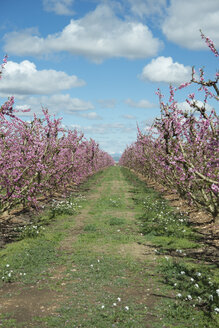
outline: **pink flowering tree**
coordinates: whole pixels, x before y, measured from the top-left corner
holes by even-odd
[[[65,194],[69,186],[76,185],[84,181],[87,177],[104,168],[114,164],[112,157],[101,150],[96,142],[92,139],[89,141],[84,138],[84,135],[76,131],[66,130],[61,127],[61,119],[57,119],[49,115],[48,110],[43,110],[43,117],[37,117],[34,113],[34,119],[30,122],[25,122],[16,116],[16,112],[13,108],[15,98],[11,97],[0,109],[0,214],[10,210],[15,207],[21,204],[26,207],[32,205],[37,206],[37,200],[39,196],[52,196],[56,191]],[[4,62],[1,67],[3,69],[8,57],[5,57]]]
[[[0,118],[2,118],[2,115],[6,115],[13,116],[13,113],[14,97],[10,97],[0,108]],[[3,71],[7,62],[8,57],[6,54],[5,57],[3,59],[3,63],[1,64],[0,73],[0,80],[2,77]]]
[[[152,127],[151,133],[143,134],[138,129],[138,138],[136,142],[126,149],[119,163],[134,169],[150,178],[154,179],[160,183],[173,189],[183,197],[203,208],[212,214],[214,220],[218,214],[218,195],[219,191],[218,170],[218,152],[219,148],[218,131],[218,117],[214,109],[209,110],[207,106],[209,99],[219,100],[219,91],[217,85],[219,78],[218,71],[214,80],[206,80],[204,77],[204,70],[200,68],[199,78],[196,78],[195,70],[193,67],[191,81],[181,84],[177,89],[170,85],[170,94],[168,103],[164,103],[164,97],[159,89],[157,92],[160,101],[161,117],[156,119]],[[191,85],[197,85],[199,94],[203,93],[203,102],[197,101],[194,93],[190,93],[185,101],[188,103],[190,110],[184,111],[175,99],[175,94],[183,88],[187,88]],[[213,44],[213,42],[202,33],[202,37],[209,46],[212,52],[218,57],[218,53]]]

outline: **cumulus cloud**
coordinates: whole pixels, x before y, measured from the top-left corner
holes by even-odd
[[[193,111],[194,111],[194,108],[190,107],[190,105],[185,101],[186,102],[181,102],[177,104],[178,108],[186,112]],[[199,108],[205,107],[207,111],[210,111],[214,108],[208,104],[204,104],[202,101],[198,100],[194,101]]]
[[[53,12],[58,15],[73,15],[74,13],[75,12],[71,9],[72,3],[73,5],[74,0],[43,0],[43,6],[44,10],[49,12]]]
[[[116,100],[114,99],[99,99],[101,100],[97,100],[97,101],[100,105],[102,108],[115,108],[116,102]]]
[[[136,139],[136,122],[132,123],[131,121],[124,124],[119,122],[103,123],[96,123],[88,125],[81,125],[75,124],[71,125],[71,128],[83,132],[87,138],[93,138],[99,143],[101,148],[111,153],[119,153],[123,149],[134,140]]]
[[[170,57],[164,57],[162,56],[152,60],[149,64],[144,67],[140,77],[143,80],[147,80],[153,82],[163,82],[171,84],[180,84],[184,82],[190,81],[191,79],[192,68],[189,66],[184,66],[184,65],[177,62],[173,62],[173,59]]]
[[[136,117],[132,115],[125,114],[124,116],[123,114],[123,118],[127,119],[132,120],[136,119]]]
[[[155,104],[150,103],[148,100],[144,99],[141,100],[137,102],[129,98],[125,100],[125,103],[129,106],[135,108],[153,108],[158,106]]]
[[[51,114],[63,113],[75,113],[81,111],[90,110],[95,109],[91,102],[76,98],[72,98],[69,94],[56,94],[51,96],[27,97],[23,97],[20,99],[16,99],[16,104],[15,109],[25,109],[30,108],[32,112],[25,114],[27,113],[21,115],[31,115],[36,112],[37,114],[41,113],[42,108],[47,108]]]
[[[151,118],[147,118],[147,119],[140,122],[139,125],[140,129],[145,129],[145,127],[150,128],[153,124],[155,120],[156,117],[149,117]]]
[[[70,76],[63,71],[49,70],[37,70],[35,63],[25,60],[20,63],[9,61],[5,67],[4,74],[4,78],[1,82],[1,88],[0,92],[2,96],[14,95],[41,94],[48,94],[68,89],[85,85],[85,82],[74,75]]]
[[[82,131],[86,134],[97,134],[107,136],[108,133],[111,137],[112,135],[112,133],[120,132],[124,133],[128,133],[132,132],[136,130],[136,126],[129,126],[129,125],[118,122],[114,122],[116,123],[111,123],[95,124],[87,126],[81,126],[77,125],[77,128],[81,131]],[[76,127],[76,125],[71,125],[72,128]]]
[[[171,41],[181,46],[196,50],[203,49],[207,49],[206,45],[201,38],[199,30],[202,29],[205,35],[210,37],[218,48],[219,44],[219,1],[217,0],[199,1],[201,0],[172,0],[167,12],[167,16],[162,25],[162,30],[166,37]]]
[[[66,51],[74,55],[82,55],[96,62],[100,62],[107,58],[120,57],[124,57],[129,59],[146,58],[156,55],[162,45],[161,41],[154,37],[148,27],[140,22],[132,21],[129,19],[122,19],[116,16],[112,8],[105,4],[100,4],[94,11],[90,12],[80,19],[75,20],[71,19],[70,23],[59,33],[48,35],[45,39],[30,32],[30,30],[21,32],[13,32],[6,35],[5,38],[6,43],[4,48],[7,53],[19,55],[39,55],[62,51]]]
[[[155,0],[157,1],[151,0],[128,0],[128,3],[130,4],[130,8],[133,14],[134,14],[142,18],[145,16],[150,16],[155,14],[158,15],[162,15],[163,11],[166,7],[167,0]]]
[[[80,116],[88,119],[94,120],[99,119],[97,120],[102,119],[96,112],[91,112],[89,113],[84,113],[80,114]]]

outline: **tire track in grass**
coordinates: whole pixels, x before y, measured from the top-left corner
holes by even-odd
[[[99,183],[93,182],[92,192],[88,191],[86,198],[86,203],[82,208],[79,214],[74,217],[74,224],[59,225],[56,229],[62,230],[63,236],[56,249],[58,257],[57,264],[54,260],[46,271],[46,277],[37,281],[37,285],[32,288],[30,284],[24,285],[20,283],[19,288],[11,292],[10,301],[11,306],[2,306],[2,322],[5,327],[94,327],[100,328],[117,327],[149,328],[153,327],[154,322],[160,320],[157,316],[154,306],[162,294],[161,285],[154,271],[156,261],[153,250],[140,233],[136,218],[141,214],[141,207],[134,204],[132,199],[133,188],[124,177],[119,167],[113,167],[104,171]],[[27,304],[23,300],[24,295],[28,300],[28,294],[32,298],[27,310]],[[3,289],[2,299],[7,296]],[[41,295],[45,295],[44,300]]]

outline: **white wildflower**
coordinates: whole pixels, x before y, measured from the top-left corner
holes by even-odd
[[[192,296],[190,295],[188,295],[187,298],[188,300],[192,300]]]

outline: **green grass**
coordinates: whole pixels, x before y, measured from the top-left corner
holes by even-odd
[[[189,257],[190,250],[204,246],[201,238],[197,231],[192,228],[187,218],[182,213],[174,211],[166,200],[162,199],[159,193],[149,188],[143,183],[137,179],[135,175],[126,169],[123,169],[123,173],[126,179],[141,192],[134,192],[134,200],[137,206],[142,206],[143,214],[138,218],[140,230],[148,241],[152,242],[155,247],[155,254],[159,255],[164,254],[168,255],[161,259],[157,267],[158,273],[162,278],[163,283],[175,294],[175,299],[161,304],[157,308],[159,314],[163,319],[161,324],[156,323],[155,327],[181,328],[185,327],[214,328],[219,325],[219,271],[217,266],[200,260],[196,260]],[[173,252],[180,257],[169,256]]]
[[[125,219],[116,217],[113,217],[109,219],[108,224],[111,226],[117,225],[120,226],[126,223]]]
[[[1,280],[5,282],[22,281],[27,283],[34,282],[38,279],[42,271],[49,267],[50,262],[58,260],[57,259],[55,247],[56,243],[54,240],[50,240],[43,238],[39,238],[36,240],[31,240],[31,241],[27,239],[19,243],[9,245],[6,250],[1,252],[1,259],[0,274]]]
[[[11,315],[10,313],[6,313],[4,314],[0,314],[0,323],[3,322],[4,324],[4,328],[18,328],[22,326],[20,325],[18,325],[16,320],[15,319],[11,319],[10,317]]]
[[[67,268],[65,274],[67,278],[68,301],[59,310],[57,316],[35,319],[38,325],[45,325],[49,327],[61,327],[64,323],[66,327],[106,327],[110,326],[121,327],[134,327],[139,328],[143,325],[147,311],[143,302],[139,305],[139,296],[133,296],[133,290],[137,289],[136,282],[140,279],[143,288],[146,288],[148,278],[144,274],[141,263],[134,258],[129,253],[122,257],[118,254],[118,250],[121,246],[138,240],[142,238],[139,234],[133,234],[133,230],[137,230],[134,220],[123,218],[127,209],[127,202],[119,186],[116,196],[112,186],[113,179],[121,179],[121,174],[116,170],[112,169],[107,171],[102,183],[104,187],[101,198],[90,200],[88,207],[93,208],[90,212],[89,218],[85,221],[83,231],[78,237],[73,246],[74,250],[72,256],[68,257]],[[117,216],[111,215],[116,210]],[[132,226],[132,231],[127,230]]]
[[[7,313],[0,316],[0,323],[5,327],[34,327],[38,328],[53,327],[88,327],[104,328],[109,327],[128,328],[126,327],[139,328],[145,327],[164,328],[216,328],[218,321],[215,308],[219,307],[218,302],[218,291],[219,275],[216,266],[189,258],[187,254],[191,250],[199,248],[202,244],[199,234],[191,227],[186,217],[176,212],[159,194],[148,187],[126,168],[112,167],[93,176],[80,187],[84,196],[75,201],[71,199],[66,202],[66,212],[63,206],[41,218],[43,230],[37,236],[34,228],[24,235],[22,240],[9,245],[0,252],[0,275],[6,276],[13,270],[10,276],[2,284],[19,281],[27,287],[34,282],[40,280],[39,288],[47,288],[63,295],[63,301],[59,303],[54,314],[32,318],[31,324],[17,322],[15,315]],[[145,260],[136,257],[133,246],[140,245],[149,245],[152,252],[145,256]],[[79,222],[79,231],[75,236],[76,214],[82,212],[83,222]],[[59,280],[51,279],[51,266],[54,274],[59,267],[63,268]],[[69,204],[77,203],[76,209],[69,213]]]
[[[64,239],[68,233],[68,229],[74,226],[74,216],[83,205],[84,203],[84,198],[80,195],[75,198],[74,203],[72,197],[65,202],[62,202],[62,211],[57,213],[54,210],[54,206],[50,209],[33,218],[32,223],[26,226],[20,228],[19,241],[7,245],[4,249],[0,250],[0,287],[5,282],[12,282],[21,281],[27,283],[31,283],[36,281],[41,278],[41,273],[46,271],[52,262],[60,263],[61,259],[58,249],[59,242]],[[69,206],[67,206],[65,211],[64,203],[70,204],[70,202],[74,204],[74,209],[70,217],[69,210]]]
[[[76,270],[72,271],[70,265],[66,272],[69,276],[69,281],[67,289],[69,290],[68,298],[68,302],[58,310],[59,316],[55,317],[48,317],[43,319],[44,323],[46,322],[49,327],[60,327],[64,323],[69,327],[107,327],[113,324],[117,327],[134,327],[138,328],[142,327],[146,313],[145,305],[136,303],[136,299],[133,295],[125,292],[139,279],[141,268],[136,262],[129,258],[123,259],[117,256],[104,256],[101,254],[93,254],[93,252],[86,253],[85,251],[79,254],[75,254],[72,259]],[[40,318],[37,322],[41,322]]]

